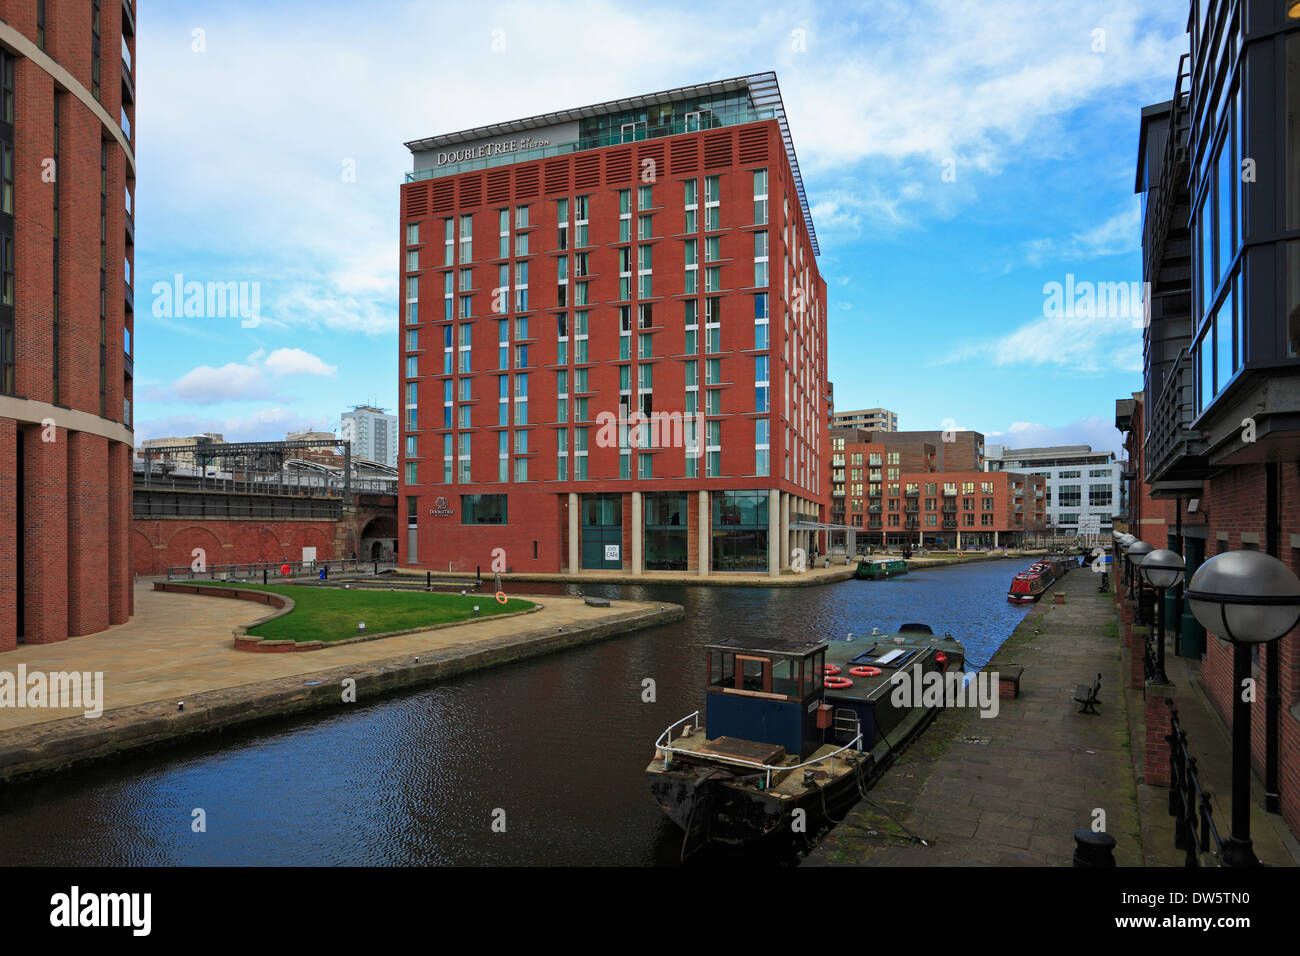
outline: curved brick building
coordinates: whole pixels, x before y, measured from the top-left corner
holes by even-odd
[[[127,527],[131,497],[133,199],[135,176],[133,145],[135,28],[133,0],[0,0],[0,533],[0,652],[22,643],[46,643],[97,631],[130,618],[131,598]]]

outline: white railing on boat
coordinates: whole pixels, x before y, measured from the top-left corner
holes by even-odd
[[[699,729],[699,710],[671,724],[656,741],[656,749],[663,752],[665,769],[669,769],[672,753],[691,754],[706,756],[724,762],[756,768],[765,772],[764,789],[770,789],[772,772],[791,772],[830,761],[830,771],[834,772],[834,758],[848,749],[857,749],[863,738],[861,731],[849,743],[827,755],[792,766],[766,764],[735,757],[724,757],[714,754],[703,754],[683,748],[670,747],[672,741],[671,732],[680,725],[693,720],[695,730]]]

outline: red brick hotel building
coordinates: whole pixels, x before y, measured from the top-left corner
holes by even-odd
[[[133,608],[127,531],[131,510],[134,144],[134,0],[91,0],[75,3],[4,0],[0,4],[0,652],[20,643],[45,643],[90,633],[127,621]]]
[[[770,72],[618,100],[412,141],[413,167],[401,189],[401,480],[401,564],[414,568],[489,571],[495,561],[515,571],[744,571],[778,575],[797,547],[811,548],[816,532],[798,525],[824,519],[829,504],[826,288],[816,265],[817,243],[775,75]]]

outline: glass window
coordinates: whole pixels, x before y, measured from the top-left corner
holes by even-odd
[[[1285,100],[1286,104],[1285,160],[1285,183],[1286,229],[1300,228],[1300,32],[1293,32],[1286,38]]]
[[[507,524],[508,518],[507,495],[502,494],[461,495],[461,521],[462,525],[481,524]]]
[[[1233,192],[1233,181],[1234,169],[1232,163],[1231,138],[1225,138],[1223,146],[1217,160],[1217,177],[1216,198],[1217,220],[1217,270],[1215,274],[1215,286],[1230,266],[1232,255],[1232,216],[1231,203]]]
[[[1225,387],[1235,368],[1233,345],[1235,318],[1235,299],[1232,288],[1217,315],[1215,325],[1216,372],[1215,387],[1216,394]]]

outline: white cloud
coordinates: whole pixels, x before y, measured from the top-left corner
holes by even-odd
[[[330,17],[305,17],[296,5],[225,6],[218,21],[206,25],[206,52],[191,50],[191,14],[162,9],[140,22],[140,58],[162,82],[142,86],[140,173],[138,270],[143,283],[181,271],[191,278],[260,281],[264,324],[391,335],[398,314],[399,186],[411,162],[405,140],[682,84],[776,68],[820,229],[858,231],[866,224],[908,225],[926,209],[945,215],[971,197],[972,171],[992,173],[1024,155],[1057,156],[1091,147],[1063,139],[1061,118],[1090,100],[1159,76],[1164,87],[1184,39],[1179,14],[1156,0],[1081,0],[1025,6],[1022,0],[881,0],[862,9],[800,2],[768,10],[738,3],[673,9],[598,1],[573,7],[516,4],[494,11],[471,5],[401,3],[376,19],[364,5],[336,8]],[[957,184],[941,182],[941,165],[950,158],[957,163]],[[1106,30],[1106,52],[1092,51],[1092,30]],[[805,29],[806,48],[796,51],[790,32]],[[865,193],[863,163],[874,163]]]
[[[265,359],[264,366],[268,372],[274,375],[306,374],[329,377],[336,377],[337,366],[326,365],[318,356],[296,348],[280,348],[271,352]]]
[[[1051,426],[1044,424],[1025,422],[1013,422],[1002,431],[984,432],[986,445],[1002,445],[1012,448],[1046,447],[1060,445],[1090,445],[1094,450],[1115,452],[1119,457],[1123,458],[1123,445],[1121,433],[1114,427],[1113,420],[1100,416],[1092,416],[1059,426]]]
[[[338,367],[328,365],[316,355],[296,348],[279,348],[268,354],[262,348],[249,355],[245,363],[230,362],[220,367],[199,366],[179,377],[172,385],[155,388],[144,397],[149,400],[164,401],[183,401],[201,405],[230,401],[262,399],[273,396],[275,385],[285,376],[304,375],[335,377]]]
[[[1035,267],[1050,259],[1082,260],[1137,251],[1141,246],[1141,205],[1136,196],[1123,202],[1123,208],[1089,228],[1074,232],[1065,240],[1042,238],[1030,240],[1025,243],[1026,259]]]
[[[1068,302],[1052,300],[1045,292],[1044,316],[1025,322],[1007,333],[985,341],[967,343],[931,361],[932,366],[979,360],[998,368],[1021,365],[1058,368],[1084,374],[1114,371],[1141,373],[1143,366],[1140,310],[1136,321],[1133,313],[1124,310],[1138,310],[1137,293],[1123,295],[1124,303],[1088,298],[1087,305],[1075,311],[1076,302],[1082,305],[1078,290],[1088,288],[1090,297],[1102,285],[1089,280],[1076,283],[1075,298]],[[1115,287],[1127,292],[1128,284],[1114,283]]]

